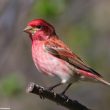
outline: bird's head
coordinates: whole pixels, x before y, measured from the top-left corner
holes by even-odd
[[[51,37],[56,35],[55,32],[55,30],[53,26],[45,21],[46,20],[40,19],[36,19],[31,21],[26,25],[28,26],[24,29],[24,33],[25,32],[29,34],[31,39],[34,40],[46,40],[50,38],[51,38]]]

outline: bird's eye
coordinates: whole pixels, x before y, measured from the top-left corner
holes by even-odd
[[[35,27],[38,29],[41,29],[45,26],[39,25]]]

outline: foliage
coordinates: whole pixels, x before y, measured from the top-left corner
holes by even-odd
[[[21,93],[23,84],[19,76],[18,75],[10,74],[12,75],[7,75],[7,77],[4,77],[0,82],[0,94],[3,95],[10,97],[11,96],[15,96]]]
[[[42,0],[35,2],[35,3],[32,10],[32,15],[35,17],[39,17],[47,19],[52,19],[56,18],[59,14],[62,14],[60,13],[64,10],[65,6],[65,0],[55,0],[57,1],[53,0]]]

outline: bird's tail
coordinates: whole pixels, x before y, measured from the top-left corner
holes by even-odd
[[[106,85],[109,85],[110,87],[110,82],[108,82],[101,77],[103,76],[99,76],[89,72],[82,70],[80,70],[80,73],[84,75],[82,76],[85,76],[89,78],[95,79],[100,82]]]
[[[110,87],[110,83],[105,80],[102,78],[100,77],[95,78],[102,83],[106,85],[109,85]]]

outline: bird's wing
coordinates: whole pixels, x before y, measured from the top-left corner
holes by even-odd
[[[75,54],[60,40],[56,39],[51,39],[47,40],[44,44],[46,51],[56,57],[60,59],[64,60],[78,69],[81,69],[79,70],[90,72],[90,73],[100,77],[103,77],[101,75],[94,70],[89,67]]]

